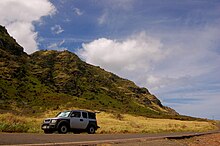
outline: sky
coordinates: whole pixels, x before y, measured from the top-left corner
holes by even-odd
[[[179,114],[212,119],[220,119],[220,31],[220,0],[111,0],[7,0],[0,0],[0,24],[6,27],[11,35],[16,39],[18,43],[24,47],[25,52],[30,54],[38,50],[68,50],[77,54],[80,58],[88,63],[99,66],[124,78],[134,81],[138,86],[145,87],[162,101],[162,104],[175,109]]]

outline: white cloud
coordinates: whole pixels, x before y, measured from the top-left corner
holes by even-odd
[[[49,44],[47,47],[49,49],[58,50],[62,51],[60,50],[67,50],[67,48],[61,46],[65,43],[65,40],[62,40],[62,41]]]
[[[67,22],[71,22],[71,19],[67,18],[63,20],[65,21],[63,22],[69,23]]]
[[[167,55],[167,51],[163,47],[160,41],[153,38],[147,36],[145,32],[140,33],[132,36],[123,41],[120,41],[103,38],[97,39],[92,42],[87,44],[83,44],[83,49],[77,53],[88,62],[92,64],[99,65],[104,68],[108,70],[118,74],[122,76],[127,77],[135,72],[141,73],[142,72],[144,73],[152,69],[151,64],[155,63],[163,59]]]
[[[122,16],[122,14],[127,14],[127,12],[132,10],[133,6],[133,4],[136,2],[133,0],[114,0],[108,1],[104,0],[100,0],[98,4],[102,6],[103,8],[103,12],[97,19],[98,24],[100,25],[107,24],[112,27],[118,26],[118,25],[123,23],[125,18],[121,18],[125,16]]]
[[[108,13],[106,12],[102,14],[98,19],[98,24],[100,24],[101,25],[106,23],[108,18]]]
[[[178,102],[180,103],[172,103],[166,105],[169,106],[173,108],[179,112],[185,115],[199,117],[203,118],[216,119],[214,120],[218,119],[219,121],[220,117],[219,110],[218,108],[220,103],[219,96],[219,94],[208,95],[204,94],[205,95],[199,95],[199,97],[195,97],[198,99],[196,100],[192,100],[192,101],[189,99],[185,99],[187,100],[186,102],[188,103],[181,103],[181,99],[178,99]]]
[[[79,16],[83,15],[83,12],[78,8],[73,8],[74,13]]]
[[[216,27],[210,27],[203,30],[196,30],[187,32],[181,32],[182,36],[174,34],[170,31],[167,35],[167,39],[171,39],[173,42],[169,41],[169,43],[164,42],[162,43],[161,39],[152,38],[144,32],[132,36],[122,41],[114,40],[103,38],[98,39],[86,44],[82,44],[83,48],[77,53],[89,63],[100,66],[106,69],[126,78],[134,80],[137,84],[149,87],[156,90],[162,87],[166,87],[168,85],[174,85],[191,84],[186,82],[192,78],[212,72],[215,68],[219,67],[220,58],[218,53],[214,52],[211,48],[213,48],[212,43],[219,39],[219,31],[214,28]],[[168,37],[172,36],[172,38]]]
[[[135,2],[135,0],[113,0],[109,1],[103,0],[98,2],[100,3],[98,4],[100,4],[107,9],[110,9],[108,8],[113,9],[128,10],[132,9],[133,5]]]
[[[24,47],[24,51],[30,54],[37,50],[38,46],[37,41],[37,32],[35,32],[33,22],[40,22],[41,17],[54,14],[55,10],[55,7],[47,0],[39,0],[35,1],[25,0],[1,0],[0,3],[0,13],[1,15],[0,20],[0,24],[6,26],[9,32],[16,40],[20,45]]]
[[[56,25],[52,27],[51,28],[52,33],[57,34],[59,34],[63,32],[64,31],[60,25]]]

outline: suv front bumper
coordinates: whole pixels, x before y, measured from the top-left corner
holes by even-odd
[[[56,125],[54,124],[43,124],[41,127],[42,130],[56,130]]]

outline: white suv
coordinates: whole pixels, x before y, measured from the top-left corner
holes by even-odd
[[[56,131],[58,131],[58,133],[64,134],[70,131],[74,132],[75,133],[87,132],[90,134],[94,134],[97,129],[100,128],[97,124],[96,117],[96,113],[82,110],[74,110],[70,111],[65,111],[61,112],[54,118],[49,118],[44,120],[41,128],[44,130],[44,133],[52,133]]]

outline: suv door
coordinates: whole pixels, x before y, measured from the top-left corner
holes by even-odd
[[[82,123],[81,127],[82,125],[82,129],[86,129],[89,123],[88,114],[88,112],[82,112],[83,125]]]
[[[88,118],[88,114],[85,112],[77,111],[73,111],[70,116],[70,127],[74,129],[85,129],[87,126],[89,121],[88,120],[86,117],[86,114]]]

